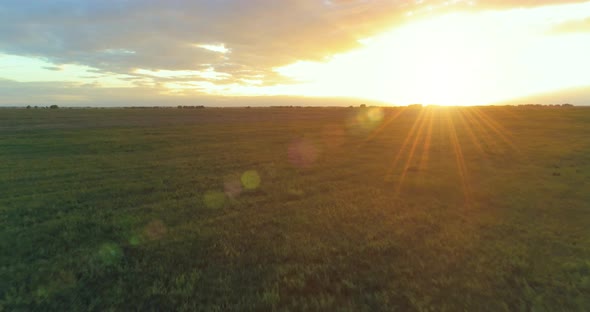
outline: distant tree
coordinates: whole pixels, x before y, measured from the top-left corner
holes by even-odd
[[[32,106],[28,105],[27,104],[26,109],[31,109],[31,107]]]
[[[48,108],[53,109],[58,109],[59,108],[58,105],[54,105],[56,104],[52,105]]]
[[[182,109],[182,105],[178,105],[177,107],[178,109]]]
[[[39,108],[37,107],[39,106],[34,106],[35,109]]]
[[[574,105],[569,103],[565,103],[565,104],[560,105],[563,107],[573,107]]]
[[[366,108],[366,104],[360,104],[360,108]]]

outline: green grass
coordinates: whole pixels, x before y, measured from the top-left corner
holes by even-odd
[[[157,311],[299,310],[339,311],[590,311],[590,108],[479,107],[475,108],[381,109],[338,108],[166,109],[116,109],[0,110],[0,311]]]

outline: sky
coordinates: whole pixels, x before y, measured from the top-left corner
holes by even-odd
[[[39,105],[83,106],[184,105],[236,106],[253,105],[295,105],[300,102],[318,105],[345,105],[364,102],[403,105],[415,103],[449,105],[522,104],[527,101],[544,104],[565,103],[590,106],[590,1],[562,0],[495,0],[487,1],[465,0],[372,0],[211,0],[207,1],[155,0],[64,0],[42,1],[3,0],[0,4],[0,106]]]

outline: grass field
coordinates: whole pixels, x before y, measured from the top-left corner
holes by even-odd
[[[302,311],[590,311],[590,108],[471,107],[467,108],[326,108],[86,109],[1,109],[0,119],[0,311],[209,311],[258,310]]]

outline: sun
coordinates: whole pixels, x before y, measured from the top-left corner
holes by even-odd
[[[586,55],[590,54],[590,42],[588,33],[574,32],[559,35],[551,31],[563,20],[580,17],[590,4],[576,5],[500,11],[456,12],[416,19],[412,17],[392,28],[372,37],[359,40],[359,48],[346,53],[334,55],[323,61],[301,61],[275,69],[280,74],[291,78],[298,83],[273,89],[274,93],[310,96],[333,96],[372,99],[396,105],[404,105],[418,103],[454,106],[491,104],[508,101],[532,95],[588,85],[587,73],[590,68]]]
[[[499,78],[494,65],[500,53],[494,53],[494,42],[488,41],[494,37],[489,35],[482,36],[482,32],[487,32],[486,27],[465,27],[465,18],[452,15],[411,24],[383,35],[373,49],[382,51],[378,57],[373,58],[374,68],[379,69],[374,72],[375,84],[390,83],[375,91],[376,97],[391,102],[415,103],[446,105],[462,105],[485,104],[482,96],[494,92],[493,83]]]
[[[317,96],[331,95],[361,97],[402,105],[414,103],[446,105],[465,105],[482,104],[484,97],[497,91],[490,87],[498,77],[494,65],[494,47],[493,35],[482,36],[482,32],[487,32],[489,27],[465,27],[472,21],[460,14],[452,14],[440,17],[411,23],[363,41],[363,47],[355,51],[333,57],[327,63],[300,62],[278,69],[281,74],[292,77],[302,82],[299,90],[306,95]]]

